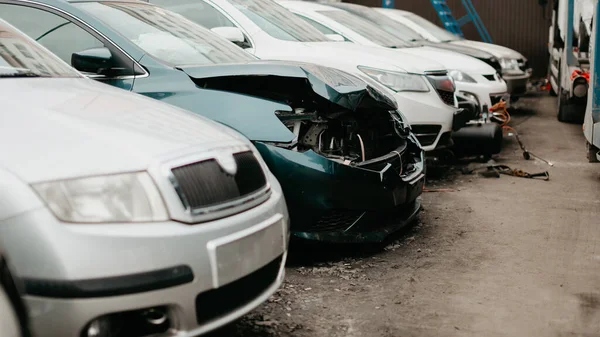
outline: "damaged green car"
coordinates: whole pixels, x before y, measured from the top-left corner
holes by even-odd
[[[289,209],[293,236],[300,238],[336,242],[378,242],[413,220],[421,209],[419,199],[424,181],[423,151],[393,100],[361,80],[341,71],[316,65],[269,61],[259,61],[236,46],[177,14],[147,3],[115,1],[84,1],[40,0],[24,1],[0,0],[0,15],[85,74],[97,80],[157,99],[213,119],[241,132],[253,142],[282,186]],[[237,191],[226,191],[216,187],[205,191],[204,200],[220,200]],[[252,182],[236,181],[240,185]]]

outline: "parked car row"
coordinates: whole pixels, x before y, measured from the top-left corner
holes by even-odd
[[[18,313],[0,326],[30,326],[35,336],[130,337],[203,334],[235,320],[265,301],[283,283],[289,238],[344,243],[380,242],[417,218],[425,176],[425,158],[453,145],[452,135],[472,125],[490,124],[485,115],[489,106],[511,94],[489,55],[473,48],[440,48],[415,36],[420,35],[393,20],[380,21],[381,13],[367,7],[265,0],[174,0],[128,1],[0,0],[0,63],[1,115],[0,208],[0,246],[10,259],[11,275],[18,275],[17,285],[0,293],[0,307],[14,307]],[[31,320],[24,317],[17,294],[20,289]]]

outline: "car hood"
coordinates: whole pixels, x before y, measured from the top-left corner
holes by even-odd
[[[433,47],[439,49],[449,50],[476,58],[481,59],[491,59],[496,57],[492,54],[483,50],[452,43],[441,43],[426,41],[419,41],[418,43],[422,44],[426,46]]]
[[[420,56],[425,58],[438,60],[444,67],[450,70],[455,69],[471,73],[486,74],[493,74],[496,72],[493,67],[478,59],[455,52],[431,47],[418,47],[414,48],[405,48],[401,51],[417,56]]]
[[[337,62],[343,60],[355,60],[357,66],[358,65],[388,70],[395,70],[385,67],[390,65],[406,72],[416,74],[423,74],[429,71],[443,71],[448,70],[440,62],[425,58],[409,53],[405,53],[405,49],[396,49],[373,46],[366,46],[348,42],[311,42],[313,43],[304,43],[314,48],[314,52],[321,57],[328,55]]]
[[[29,79],[0,80],[1,105],[0,124],[0,151],[2,158],[2,165],[28,183],[85,176],[144,170],[159,157],[193,149],[200,151],[227,144],[239,145],[247,142],[242,136],[226,127],[185,111],[151,99],[87,79],[79,78]]]
[[[498,58],[520,59],[525,57],[518,52],[509,48],[503,46],[487,43],[477,41],[467,40],[460,40],[451,42],[453,44],[475,48],[482,50],[491,54]]]
[[[182,67],[178,69],[184,72],[199,86],[203,88],[235,92],[272,100],[291,105],[295,102],[308,100],[332,103],[338,106],[352,111],[356,111],[364,107],[372,107],[390,110],[397,110],[397,105],[394,99],[381,93],[362,80],[341,70],[312,64],[287,61],[255,61],[241,64],[226,64],[206,66]]]

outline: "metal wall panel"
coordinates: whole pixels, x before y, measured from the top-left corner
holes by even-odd
[[[547,45],[551,15],[552,1],[545,7],[540,6],[538,0],[471,0],[490,34],[494,43],[505,46],[518,51],[527,57],[534,70],[534,77],[544,77],[547,71],[548,59]],[[440,25],[440,21],[429,0],[395,0],[395,7],[401,9],[410,11],[420,15]],[[460,0],[446,0],[454,16],[458,19],[466,13]],[[468,23],[461,28],[467,39],[481,41],[480,37],[472,23]],[[381,0],[343,0],[349,2],[372,6],[381,7]]]

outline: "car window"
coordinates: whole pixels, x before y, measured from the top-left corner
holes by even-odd
[[[328,17],[340,24],[352,30],[358,34],[371,41],[382,46],[389,47],[408,47],[411,45],[403,40],[383,30],[371,22],[349,12],[342,10],[322,10],[317,12]]]
[[[1,17],[25,33],[48,49],[64,61],[71,65],[71,58],[73,53],[93,48],[104,47],[103,43],[93,36],[78,26],[67,20],[55,14],[40,9],[22,6],[1,4],[0,9]]]
[[[146,3],[136,2],[83,2],[74,4],[102,21],[151,55],[171,65],[178,66],[230,63],[238,63],[256,60],[256,58],[235,45],[203,27],[170,10]]]
[[[26,76],[63,77],[79,77],[79,74],[45,49],[36,44],[28,37],[0,19],[0,78],[7,77]],[[4,7],[0,7],[0,13],[4,13]]]
[[[198,23],[207,28],[211,29],[217,27],[236,27],[236,25],[218,10],[212,6],[201,1],[195,0],[151,0],[150,2],[182,15],[194,22]]]
[[[379,27],[396,36],[406,41],[421,41],[425,39],[422,36],[403,24],[391,19],[384,14],[380,13],[373,9],[368,7],[346,3],[333,3],[332,6],[340,8],[359,16],[378,25]]]
[[[301,18],[307,22],[322,33],[325,34],[337,34],[337,32],[309,18],[302,15],[296,14],[297,16]]]
[[[230,0],[234,5],[240,11],[264,31],[268,34],[275,38],[283,40],[305,42],[331,42],[326,36],[306,22],[282,6],[271,0]]]
[[[436,38],[442,42],[447,42],[460,40],[461,38],[438,26],[424,18],[415,14],[411,13],[405,16],[405,17],[424,29],[431,34]]]

